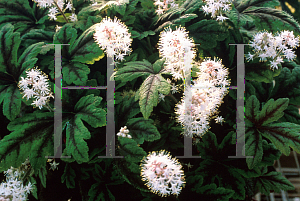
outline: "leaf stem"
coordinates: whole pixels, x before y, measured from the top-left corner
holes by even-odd
[[[175,103],[178,103],[178,101],[173,95],[172,93],[171,95],[171,91],[167,96],[169,96],[173,99]]]
[[[47,102],[45,107],[51,112],[55,112],[54,111],[50,106],[48,102]]]
[[[69,23],[69,22],[64,13],[58,5],[56,1],[56,0],[53,1],[54,3],[62,14],[67,23]]]

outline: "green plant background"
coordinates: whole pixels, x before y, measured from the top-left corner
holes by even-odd
[[[183,155],[183,129],[175,120],[174,106],[181,100],[183,93],[182,89],[172,97],[168,96],[171,86],[166,80],[172,76],[163,72],[164,60],[160,59],[157,48],[160,32],[169,27],[185,26],[197,45],[197,61],[201,61],[206,57],[219,57],[230,72],[231,85],[236,86],[236,47],[227,44],[247,44],[258,31],[267,30],[275,33],[281,30],[293,30],[295,35],[300,34],[299,17],[299,3],[295,1],[286,1],[296,9],[292,14],[284,1],[270,0],[235,0],[226,23],[219,23],[203,13],[201,8],[205,3],[201,0],[190,0],[178,2],[179,8],[169,10],[160,16],[156,15],[153,2],[146,0],[130,0],[129,4],[117,6],[105,6],[105,2],[98,2],[98,6],[90,7],[88,2],[81,0],[73,2],[78,19],[76,23],[65,23],[61,16],[55,21],[49,21],[46,9],[41,9],[30,0],[0,0],[0,95],[1,111],[0,173],[13,166],[18,167],[29,157],[33,173],[23,182],[36,181],[36,191],[28,196],[30,200],[105,200],[122,200],[126,197],[131,200],[213,200],[249,200],[259,191],[267,195],[272,191],[289,190],[295,189],[291,183],[273,168],[274,161],[282,154],[288,155],[291,149],[300,153],[300,116],[297,108],[300,104],[300,83],[299,48],[296,49],[297,59],[292,62],[284,61],[278,70],[272,71],[267,63],[262,63],[257,60],[246,64],[245,118],[246,122],[246,155],[254,155],[253,159],[229,159],[228,156],[235,155],[235,111],[236,90],[230,90],[219,110],[219,114],[225,118],[223,126],[210,121],[211,128],[193,148],[193,155],[200,155],[201,159],[180,159],[185,173],[186,185],[178,197],[172,196],[161,198],[147,189],[140,177],[140,162],[150,151],[168,150],[173,157]],[[125,159],[100,159],[96,156],[105,155],[106,132],[105,128],[106,90],[63,90],[62,96],[63,116],[63,138],[66,142],[61,144],[64,154],[73,157],[70,159],[56,159],[60,164],[57,171],[52,172],[45,156],[53,154],[53,137],[54,115],[45,108],[41,110],[33,109],[29,101],[23,99],[16,84],[29,68],[37,66],[48,75],[53,92],[54,84],[54,48],[44,45],[48,43],[71,45],[62,47],[62,86],[106,86],[106,56],[93,39],[93,25],[100,22],[105,16],[116,17],[127,25],[133,39],[131,47],[134,51],[116,66],[115,113],[116,131],[126,125],[133,139],[116,138],[116,155],[123,155]],[[166,94],[165,101],[158,101],[158,92]],[[55,33],[55,25],[63,26],[59,31]],[[176,84],[181,87],[184,81],[180,80]],[[188,163],[193,164],[192,168],[187,168]],[[245,53],[249,52],[249,47],[245,47]],[[53,109],[54,100],[49,103]],[[278,10],[280,5],[283,11]]]

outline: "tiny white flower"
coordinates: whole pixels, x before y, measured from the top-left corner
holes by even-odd
[[[173,94],[178,92],[177,86],[175,86],[174,82],[171,89],[171,93]]]
[[[215,20],[223,22],[225,20],[230,18],[226,17],[225,17],[221,15],[216,17],[218,18]]]
[[[59,163],[57,163],[54,161],[51,163],[50,164],[51,166],[49,170],[53,169],[52,170],[54,171],[55,169],[59,169],[58,168]]]
[[[53,7],[49,9],[49,13],[54,14],[58,13],[58,11],[57,7]]]
[[[57,25],[56,26],[56,30],[54,31],[58,32],[62,27]]]
[[[54,13],[51,13],[47,15],[50,17],[50,21],[51,20],[54,19],[52,20],[57,20],[57,19]]]
[[[70,16],[71,21],[73,22],[77,21],[77,15],[75,13],[71,13],[73,14]]]
[[[163,95],[163,94],[159,92],[159,100],[163,100],[164,102],[165,95]]]
[[[72,4],[69,2],[68,2],[65,9],[69,9],[71,12],[72,8]]]
[[[159,16],[160,15],[162,14],[169,9],[172,8],[178,7],[178,4],[175,3],[174,0],[163,0],[163,2],[160,1],[162,0],[155,0],[154,5],[159,7],[157,8],[156,12]]]
[[[223,121],[224,123],[224,118],[221,116],[219,116],[215,119],[216,123],[220,123],[222,126]]]

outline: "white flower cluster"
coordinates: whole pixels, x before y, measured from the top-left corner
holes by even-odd
[[[4,175],[6,176],[6,182],[1,183],[0,186],[0,200],[7,201],[23,201],[27,200],[27,197],[29,193],[33,190],[33,186],[30,182],[25,186],[23,185],[23,181],[20,179],[25,175],[25,171],[21,170],[21,168],[14,168],[12,167],[6,171],[4,171]],[[26,167],[24,168],[27,169],[29,161],[28,160],[28,159],[21,165]]]
[[[212,17],[212,18],[216,18],[217,21],[222,21],[222,22],[227,19],[230,19],[222,15],[224,14],[231,9],[232,0],[206,0],[206,5],[202,6],[203,11],[207,14],[211,13]]]
[[[171,28],[168,28],[164,31],[161,32],[159,41],[158,45],[159,53],[161,57],[166,58],[166,63],[165,61],[167,71],[170,71],[175,80],[186,77],[185,76],[185,64],[186,60],[191,63],[193,58],[196,56],[196,52],[194,48],[195,44],[194,44],[193,40],[188,38],[188,33],[186,32],[184,27],[179,27],[174,31],[173,32]]]
[[[72,0],[70,0],[65,4],[64,0],[32,0],[35,1],[41,8],[45,8],[50,7],[48,16],[50,17],[50,20],[57,20],[56,15],[59,11],[58,12],[58,7],[61,11],[65,12],[66,9],[69,9],[71,12],[73,8],[72,4]],[[70,20],[73,22],[77,21],[77,17],[75,13],[72,13],[71,17],[70,15]],[[65,9],[63,11],[63,6],[66,5]]]
[[[96,41],[103,50],[105,49],[105,51],[109,57],[114,57],[112,56],[116,55],[116,59],[121,60],[123,60],[124,56],[131,52],[132,51],[129,47],[132,41],[131,36],[126,25],[120,22],[120,20],[115,17],[113,22],[110,18],[106,17],[106,18],[96,25],[94,36],[95,41]]]
[[[129,133],[129,129],[128,131],[127,126],[123,127],[122,126],[120,130],[117,134],[117,136],[127,137],[128,138],[132,138],[131,135],[127,134]]]
[[[160,1],[162,0],[155,0],[155,1],[154,5],[158,6],[158,9],[156,11],[158,15],[163,14],[163,12],[169,9],[169,8],[178,7],[178,4],[175,3],[174,0],[163,0],[163,2]]]
[[[267,61],[267,58],[270,58],[270,66],[271,70],[278,69],[278,64],[282,63],[283,61],[283,56],[287,58],[289,61],[294,59],[296,56],[292,49],[299,46],[299,36],[295,37],[293,33],[293,31],[288,31],[284,30],[286,31],[282,31],[275,36],[274,37],[272,33],[269,33],[265,31],[260,32],[254,35],[254,40],[250,42],[250,47],[254,48],[255,54],[251,54],[250,51],[247,56],[246,55],[247,60],[253,60],[253,58],[259,57],[261,62],[262,61]]]
[[[18,84],[18,87],[23,91],[22,94],[24,94],[23,98],[26,97],[28,101],[30,97],[31,98],[34,97],[37,99],[30,105],[35,105],[33,106],[38,107],[40,109],[49,101],[50,97],[54,98],[50,89],[49,90],[49,85],[47,81],[47,76],[38,69],[34,69],[32,68],[31,70],[26,70],[27,78],[24,79],[22,76]],[[29,87],[32,86],[32,88]]]
[[[229,73],[228,69],[222,65],[220,60],[217,62],[215,58],[213,62],[210,58],[203,61],[199,67],[200,71],[197,78],[192,86],[185,89],[185,93],[181,103],[176,104],[175,112],[178,116],[177,117],[178,121],[184,126],[187,132],[186,135],[189,137],[193,137],[193,135],[201,137],[206,133],[209,128],[209,119],[211,115],[217,112],[217,108],[222,102],[223,97],[229,92],[227,88],[230,82],[227,78]]]
[[[154,151],[147,156],[143,158],[141,166],[141,172],[142,180],[148,182],[145,184],[152,192],[157,193],[161,196],[166,196],[171,194],[175,195],[179,194],[185,182],[184,179],[184,173],[181,169],[182,167],[179,162],[175,158],[171,158],[170,154],[163,150],[158,153]]]

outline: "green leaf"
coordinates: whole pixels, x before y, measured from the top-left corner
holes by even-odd
[[[275,0],[239,0],[233,2],[235,8],[232,9],[229,16],[232,21],[233,21],[238,28],[242,26],[247,27],[245,25],[250,22],[250,26],[252,26],[254,22],[258,30],[266,30],[275,33],[275,32],[288,29],[289,30],[295,30],[298,32],[300,31],[300,27],[296,20],[292,16],[281,10],[275,9],[275,5],[276,6],[280,5],[279,1]]]
[[[203,4],[203,2],[188,0],[189,1],[184,1],[184,2],[180,7],[176,8],[169,9],[157,18],[156,23],[155,21],[154,25],[159,27],[155,29],[155,32],[161,32],[163,28],[170,27],[173,31],[176,27],[180,26],[185,27],[187,22],[189,22],[193,19],[197,17],[197,14],[193,13],[194,12],[200,8]]]
[[[3,107],[3,114],[10,120],[14,120],[20,112],[21,106],[21,100],[22,96],[20,92],[20,90],[17,86],[11,85],[10,88],[9,86],[5,92],[0,94],[3,95],[4,100]]]
[[[105,197],[104,193],[100,190],[100,184],[98,183],[96,183],[92,185],[88,193],[89,197],[89,201],[105,201]]]
[[[217,200],[227,201],[228,200],[233,196],[234,192],[232,189],[227,189],[222,187],[218,187],[215,185],[213,185],[211,189],[210,189],[206,192],[204,193],[208,195],[212,198],[212,199]]]
[[[58,32],[56,32],[53,39],[53,43],[56,44],[70,44],[70,46],[68,45],[62,45],[63,52],[68,52],[73,45],[77,37],[77,30],[74,28],[72,27],[75,25],[68,23],[61,27]]]
[[[31,29],[44,29],[45,25],[43,25],[43,24],[48,17],[47,14],[48,14],[48,10],[47,9],[43,9],[41,10],[40,8],[36,9],[36,5],[35,3],[33,8],[31,8],[28,1],[26,0],[16,0],[12,1],[8,0],[4,0],[0,2],[0,28],[1,28],[7,24],[5,23],[10,23],[14,25],[15,31],[20,32],[21,36],[22,35],[27,32]]]
[[[300,126],[300,118],[299,109],[297,107],[290,105],[289,105],[284,112],[284,116],[279,119],[283,122],[287,122],[287,121],[292,123],[299,124]]]
[[[148,76],[141,86],[139,92],[139,97],[140,101],[139,102],[141,109],[141,111],[145,119],[148,119],[150,115],[153,110],[153,107],[157,106],[158,100],[158,92],[159,92],[165,95],[169,94],[169,93],[171,89],[171,85],[160,75],[162,74],[150,74],[152,75]]]
[[[118,119],[118,124],[121,125],[125,125],[126,121],[131,118],[132,118],[138,114],[140,113],[140,108],[138,102],[134,100],[134,96],[132,97],[129,96],[131,95],[127,95],[124,97],[120,96],[120,102],[116,107],[116,116]],[[116,93],[116,98],[118,97]],[[117,100],[116,101],[117,103]]]
[[[256,178],[257,179],[256,188],[258,188],[260,192],[266,195],[268,195],[270,194],[270,190],[274,190],[275,192],[280,193],[281,191],[279,190],[286,190],[284,191],[290,190],[294,190],[295,188],[291,182],[286,178],[282,176],[282,173],[273,171],[263,175]]]
[[[153,65],[153,69],[155,74],[161,73],[163,74],[168,73],[164,68],[164,64],[166,60],[165,57],[164,59],[160,59],[156,61]]]
[[[203,49],[211,49],[216,47],[217,45],[217,41],[221,41],[226,40],[224,39],[228,37],[228,32],[226,28],[225,27],[220,25],[217,21],[213,20],[210,20],[204,19],[191,25],[186,28],[189,32],[189,36],[193,38],[195,43],[198,44],[200,43],[200,48]]]
[[[273,100],[275,99],[270,99],[263,107],[261,111],[259,113],[259,102],[254,94],[247,99],[246,106],[247,109],[245,114],[247,119],[251,121],[253,123],[260,127],[266,125],[279,119],[284,115],[284,111],[287,107],[289,102],[289,98],[281,98],[275,101]]]
[[[201,142],[197,144],[197,148],[200,153],[201,157],[201,158],[208,159],[212,159],[213,157],[210,153],[211,151],[209,150],[215,150],[215,152],[218,148],[218,145],[216,135],[210,131],[208,131],[202,138]]]
[[[17,69],[19,69],[20,75],[24,77],[26,76],[25,71],[28,69],[33,68],[38,59],[36,58],[40,51],[41,51],[42,47],[43,44],[44,46],[44,42],[40,42],[31,45],[25,49],[21,56],[19,57],[18,61],[18,65]]]
[[[261,30],[265,29],[266,30],[274,33],[285,29],[292,30],[294,30],[300,33],[300,26],[296,20],[290,15],[284,11],[283,11],[276,9],[265,7],[255,7],[247,9],[243,12],[247,14],[254,16],[256,19],[255,24],[258,29]]]
[[[256,131],[252,131],[254,132],[247,132],[246,138],[246,142],[245,147],[247,157],[248,156],[255,156],[252,158],[246,158],[246,161],[249,169],[253,169],[262,159],[263,155],[262,138],[262,136]]]
[[[117,5],[113,4],[112,6],[115,10],[116,11],[121,15],[124,16],[125,14],[126,8],[126,4]]]
[[[27,47],[19,58],[17,54],[19,48],[20,42],[20,33],[16,32],[13,32],[14,28],[11,24],[5,24],[0,31],[0,41],[1,39],[0,47],[1,51],[0,56],[0,71],[2,75],[1,79],[9,81],[5,85],[0,87],[0,103],[4,100],[3,107],[3,114],[11,121],[15,119],[20,112],[21,104],[21,92],[17,86],[17,82],[20,80],[20,76],[25,74],[25,70],[34,66],[34,65],[38,59],[36,57],[40,51],[43,44],[43,42],[37,43]]]
[[[259,113],[260,104],[258,100],[255,95],[250,96],[247,100],[246,103],[245,117],[251,121],[252,123],[253,121],[253,123],[258,121],[258,117]]]
[[[31,192],[31,193],[34,197],[35,198],[38,200],[37,192],[37,188],[36,183],[37,185],[36,179],[34,177],[30,176],[28,179],[30,183],[31,183],[33,188]],[[28,185],[28,183],[25,184]]]
[[[291,104],[298,105],[300,101],[300,67],[296,67],[291,71],[287,68],[285,66],[279,76],[275,78],[275,85],[272,91],[270,96],[274,98],[289,98],[289,103]]]
[[[283,111],[288,107],[289,99],[287,98],[280,98],[274,102],[274,99],[270,99],[263,107],[261,111],[258,116],[259,120],[258,118],[259,125],[261,125],[263,126],[279,119],[284,115],[284,113]]]
[[[5,24],[0,31],[0,41],[1,39],[0,47],[1,51],[0,58],[0,71],[3,72],[13,73],[14,72],[9,72],[9,70],[16,70],[17,64],[17,52],[21,41],[20,38],[20,33],[16,32],[13,32],[14,28],[11,24]]]
[[[86,64],[94,64],[95,61],[98,61],[104,57],[104,53],[100,48],[95,42],[93,36],[94,26],[83,32],[77,40],[77,30],[73,27],[76,25],[68,23],[63,26],[54,36],[54,43],[59,44],[71,44],[69,45],[62,45],[62,56],[67,60],[62,62],[62,68],[63,80],[68,84],[74,83],[76,85],[85,85],[88,78],[88,74],[90,73],[90,70]]]
[[[65,182],[68,189],[73,188],[75,188],[75,180],[76,174],[73,168],[72,168],[70,164],[66,163],[66,164],[63,175],[61,177],[61,183],[64,183]]]
[[[281,155],[282,155],[280,151],[276,149],[276,148],[273,143],[269,143],[265,140],[263,140],[263,157],[261,161],[262,162],[259,162],[258,166],[272,166],[274,165],[274,161],[279,159]]]
[[[99,46],[95,41],[94,36],[94,35],[97,24],[92,26],[88,29],[83,32],[79,38],[75,41],[73,45],[70,46],[69,52],[71,57],[72,57],[72,61],[76,61],[87,64],[93,64],[101,59],[105,56],[104,52],[102,50]]]
[[[89,28],[93,25],[101,22],[102,21],[102,17],[100,16],[89,16],[91,15],[85,16],[80,16],[80,14],[79,12],[77,16],[79,20],[76,22],[75,27],[76,28],[78,28],[82,30],[83,31],[87,30]]]
[[[153,124],[154,120],[150,119],[147,120],[141,117],[139,118],[133,118],[128,120],[127,124],[126,124],[129,130],[130,134],[133,138],[133,139],[137,141],[138,144],[143,144],[145,139],[145,141],[150,141],[150,142],[158,139],[161,137],[160,134],[157,129]]]
[[[141,176],[140,175],[141,171],[140,162],[141,162],[143,158],[147,156],[147,153],[132,139],[120,137],[119,136],[118,140],[120,144],[118,148],[119,154],[117,155],[124,156],[124,159],[123,159],[116,161],[118,171],[119,171],[126,182],[132,185],[136,188],[142,191],[146,192],[150,192],[150,190],[146,187],[144,182],[141,180]]]
[[[143,61],[139,61],[129,62],[125,63],[123,68],[119,69],[115,74],[115,80],[121,80],[122,82],[126,82],[131,81],[138,77],[145,75],[147,76],[153,73],[154,73],[153,67],[151,63],[144,59]]]
[[[52,43],[53,43],[53,37],[55,32],[43,29],[33,29],[26,33],[21,37],[22,43],[23,46],[27,47],[31,45],[36,43],[43,42],[47,44]],[[54,46],[53,45],[49,45],[50,48],[54,48]]]
[[[20,118],[14,120],[8,124],[7,129],[13,132],[3,138],[0,142],[0,167],[1,167],[0,171],[6,170],[12,166],[15,167],[19,167],[25,160],[29,156],[30,163],[36,172],[42,167],[46,165],[46,156],[53,156],[53,152],[54,148],[53,143],[54,121],[53,113],[49,112],[42,112],[44,113],[34,112],[36,113],[27,114]],[[63,119],[62,126],[67,122]]]
[[[62,14],[58,14],[56,17],[58,18],[54,21],[62,23],[66,23],[66,21],[63,15]],[[64,13],[65,16],[68,20],[69,18],[72,14],[73,13],[71,13]]]
[[[270,140],[275,146],[278,149],[284,154],[287,156],[290,154],[290,147],[298,153],[300,153],[300,134],[299,136],[300,130],[300,125],[294,124],[289,122],[285,122],[283,123],[276,123],[270,124],[266,126],[260,127],[259,130],[262,134],[262,135]]]
[[[84,86],[88,78],[88,74],[90,73],[90,70],[88,66],[79,62],[72,62],[65,64],[62,68],[63,80],[69,85],[73,83],[78,86]]]
[[[46,179],[47,171],[45,166],[42,166],[35,175],[38,174],[39,177],[42,185],[43,185],[44,188],[46,188]]]
[[[141,108],[141,111],[145,119],[149,119],[148,118],[153,110],[153,107],[157,106],[158,100],[158,92],[166,95],[170,93],[171,86],[160,74],[165,73],[165,69],[163,67],[164,60],[160,60],[156,61],[153,65],[151,63],[144,59],[143,62],[139,61],[135,62],[129,62],[125,64],[126,66],[118,70],[115,74],[115,80],[120,80],[123,82],[131,81],[138,77],[146,75],[147,77],[142,84],[138,92],[137,92],[135,100],[140,99],[139,103]]]
[[[102,99],[101,97],[96,97],[92,94],[87,96],[82,97],[76,104],[74,110],[75,116],[70,119],[66,131],[66,139],[67,137],[66,145],[67,155],[72,155],[76,161],[80,164],[84,162],[88,162],[89,160],[88,151],[89,149],[84,139],[90,139],[91,136],[89,130],[85,126],[82,121],[83,120],[95,128],[107,125],[106,124],[106,113],[103,109],[99,108],[100,103]]]
[[[149,35],[155,35],[155,32],[150,30],[151,31],[148,31],[142,32],[138,38],[140,40],[148,36]]]
[[[279,65],[279,68],[272,71],[270,68],[270,64],[268,63],[262,62],[258,62],[256,63],[245,63],[245,79],[248,80],[254,80],[258,82],[272,83],[273,79],[280,74],[282,68]]]

